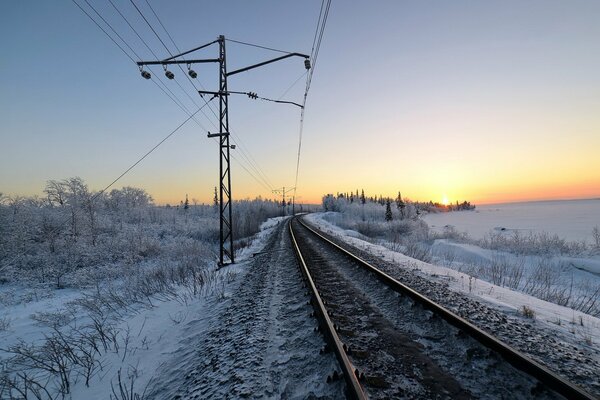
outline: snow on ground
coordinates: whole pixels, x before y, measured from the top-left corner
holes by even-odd
[[[453,226],[460,232],[467,232],[473,239],[480,239],[491,231],[511,233],[515,231],[530,232],[548,232],[570,241],[580,241],[585,240],[588,244],[592,242],[592,229],[596,226],[600,226],[600,199],[593,199],[589,200],[550,201],[538,202],[513,203],[477,206],[476,210],[426,214],[423,218],[433,230],[442,231],[445,226]]]
[[[463,293],[481,300],[496,309],[508,314],[515,315],[520,313],[524,306],[534,310],[537,322],[544,324],[545,328],[558,332],[564,337],[569,338],[571,342],[580,345],[584,344],[596,348],[600,347],[600,319],[574,310],[538,299],[529,295],[483,281],[474,279],[468,275],[449,268],[420,261],[390,250],[383,246],[371,243],[359,238],[361,235],[355,232],[349,232],[334,225],[323,219],[323,213],[315,213],[304,217],[310,222],[323,231],[351,245],[395,264],[408,266],[412,269],[416,269],[436,280],[441,279],[446,282],[451,290]],[[486,257],[486,253],[476,246],[464,245],[465,251],[470,251],[474,257]]]
[[[69,399],[108,399],[112,391],[111,384],[119,393],[118,380],[118,373],[121,369],[122,382],[128,386],[133,383],[134,392],[141,394],[156,372],[158,366],[166,360],[169,354],[177,348],[179,340],[191,329],[196,330],[203,328],[202,317],[211,313],[211,309],[206,306],[208,300],[222,294],[224,286],[220,287],[219,282],[226,283],[225,271],[219,271],[220,278],[215,278],[213,287],[209,288],[200,296],[187,296],[182,288],[179,298],[163,301],[156,300],[152,308],[140,307],[123,315],[116,327],[118,332],[118,348],[111,348],[99,358],[100,367],[86,387],[83,377],[74,378]],[[46,336],[52,334],[52,328],[35,320],[34,316],[43,313],[52,313],[64,311],[68,303],[82,297],[83,291],[67,289],[50,291],[46,298],[10,305],[4,304],[2,312],[10,322],[8,329],[0,332],[0,349],[6,349],[20,341],[40,344]],[[76,323],[80,325],[89,321],[82,315],[75,315]],[[8,290],[4,287],[3,294],[25,291],[14,287]]]
[[[310,316],[312,309],[290,244],[286,223],[277,221],[275,229],[271,235],[261,235],[262,239],[268,240],[264,250],[235,267],[241,272],[232,284],[224,299],[211,300],[211,313],[204,317],[205,324],[199,329],[189,329],[181,340],[178,348],[170,356],[170,360],[160,368],[161,376],[152,383],[147,393],[149,399],[236,398],[343,398],[341,381],[331,384],[326,383],[326,376],[334,371],[337,366],[333,353],[319,354],[325,340],[314,330],[316,321]]]
[[[488,266],[499,262],[514,266],[522,266],[525,277],[529,276],[541,265],[546,265],[550,268],[556,268],[561,281],[567,287],[573,282],[576,287],[591,283],[596,283],[600,286],[600,256],[578,257],[563,255],[530,256],[518,255],[505,251],[485,249],[478,246],[466,243],[461,243],[446,239],[435,239],[431,247],[431,254],[436,257],[438,262],[454,269],[463,269],[478,265]]]
[[[283,217],[269,219],[261,226],[261,230],[253,239],[251,245],[241,250],[236,264],[217,271],[209,284],[201,294],[193,296],[182,287],[178,297],[169,299],[154,299],[152,307],[137,306],[117,318],[118,345],[103,353],[99,360],[99,364],[87,387],[82,376],[73,378],[69,399],[109,399],[113,389],[119,394],[119,374],[122,384],[128,389],[132,386],[134,393],[143,394],[152,382],[154,388],[163,384],[165,374],[164,365],[179,361],[179,356],[189,350],[189,338],[197,338],[198,333],[208,330],[208,321],[219,321],[218,315],[222,310],[223,299],[233,297],[233,292],[243,282],[249,266],[255,260],[252,255],[262,250],[276,230],[280,228]],[[40,344],[52,331],[51,326],[38,322],[47,314],[64,312],[68,305],[93,290],[64,289],[60,290],[34,289],[0,284],[0,318],[6,325],[0,331],[0,349],[6,349],[20,342]],[[85,315],[64,315],[77,325],[88,322]],[[0,362],[8,355],[0,353]]]

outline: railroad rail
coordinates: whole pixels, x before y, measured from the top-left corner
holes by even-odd
[[[595,399],[592,395],[556,374],[544,366],[511,347],[452,312],[390,276],[327,238],[307,225],[299,218],[293,218],[289,225],[290,234],[300,267],[312,295],[311,299],[320,323],[320,328],[326,337],[339,362],[347,387],[347,395],[352,398],[362,399],[367,397],[365,388],[363,386],[364,376],[353,364],[350,357],[352,349],[342,341],[338,332],[340,328],[331,320],[336,311],[331,309],[333,305],[324,300],[319,287],[319,282],[313,275],[312,269],[322,268],[326,261],[312,254],[312,266],[308,248],[303,248],[297,236],[309,235],[321,244],[337,254],[340,259],[351,260],[353,264],[359,266],[362,271],[366,271],[384,285],[400,295],[405,296],[456,328],[462,333],[472,338],[484,347],[493,351],[516,369],[567,399]],[[453,396],[466,398],[471,397],[463,392],[456,392]]]

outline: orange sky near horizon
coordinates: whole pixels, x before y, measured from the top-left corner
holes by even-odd
[[[421,201],[469,201],[475,204],[600,197],[600,30],[598,1],[500,1],[476,2],[461,0],[437,3],[385,1],[375,7],[369,2],[337,2],[333,7],[306,105],[298,181],[297,203],[320,203],[323,194],[364,190],[367,195],[398,196]],[[46,181],[79,176],[95,191],[105,187],[186,119],[188,115],[154,85],[164,71],[156,71],[151,82],[140,77],[138,68],[71,2],[0,2],[0,32],[7,56],[0,66],[11,73],[0,74],[0,191],[6,195],[42,195]],[[189,2],[186,7],[174,8],[165,3],[156,5],[181,49],[195,48],[220,34],[269,47],[310,53],[320,2],[238,2]],[[299,107],[251,100],[244,96],[229,96],[230,128],[236,143],[232,168],[232,198],[281,198],[270,189],[294,186],[299,142]],[[133,186],[143,188],[160,204],[177,204],[187,197],[211,204],[214,186],[218,183],[218,146],[205,135],[218,124],[216,113],[207,110],[182,128],[113,187]],[[228,90],[253,90],[264,96],[301,102],[304,94],[304,62],[290,59],[230,77]],[[268,59],[274,52],[229,42],[227,49],[228,67],[237,68]],[[203,102],[185,77],[176,72],[177,79],[165,82],[190,111]],[[210,91],[218,84],[216,69],[198,65],[199,81]],[[52,54],[42,74],[33,74],[23,65],[35,65],[41,54]],[[245,151],[255,160],[270,182],[261,182]],[[198,25],[196,15],[217,15],[227,12],[228,19],[209,19]],[[201,50],[198,57],[216,55],[216,47]],[[128,26],[117,26],[125,34]]]

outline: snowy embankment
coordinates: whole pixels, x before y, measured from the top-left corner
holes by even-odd
[[[573,309],[551,303],[515,290],[474,278],[470,275],[447,267],[421,261],[407,256],[399,252],[393,251],[381,245],[368,242],[366,237],[355,231],[342,229],[326,221],[322,212],[306,216],[307,220],[323,231],[353,246],[382,259],[407,269],[419,271],[422,275],[432,280],[445,282],[451,290],[459,292],[482,301],[493,308],[510,315],[525,318],[524,312],[530,316],[534,316],[536,324],[542,324],[544,329],[556,332],[574,344],[596,348],[600,343],[600,319]],[[488,255],[485,250],[468,245],[461,245],[460,249],[474,257],[485,259]]]
[[[160,367],[181,350],[181,339],[206,328],[205,323],[216,311],[211,300],[229,297],[232,283],[244,268],[246,260],[262,249],[281,218],[273,218],[263,224],[259,233],[252,238],[250,246],[240,250],[235,267],[207,271],[191,277],[179,276],[162,276],[166,271],[159,268],[149,271],[152,276],[137,277],[138,282],[120,282],[121,286],[91,289],[33,289],[15,285],[0,285],[0,365],[8,376],[0,381],[0,398],[21,398],[26,389],[31,397],[37,391],[42,398],[53,397],[60,391],[73,399],[103,398],[124,398],[122,392],[142,394],[150,382],[158,380],[163,372]],[[144,296],[132,298],[130,293],[124,289],[135,283],[141,285],[135,289],[148,290]]]

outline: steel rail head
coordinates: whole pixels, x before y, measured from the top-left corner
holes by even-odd
[[[297,218],[298,222],[308,230],[321,239],[356,261],[364,268],[372,273],[380,280],[395,291],[407,295],[457,328],[465,332],[485,346],[497,352],[514,367],[537,379],[558,393],[569,399],[578,400],[592,400],[597,399],[586,391],[556,374],[546,367],[472,324],[466,320],[392,277],[324,236],[306,224],[301,218]]]
[[[312,303],[320,317],[328,335],[341,368],[347,385],[348,393],[351,397],[358,400],[367,399],[364,393],[356,375],[355,370],[346,353],[344,346],[337,333],[316,287],[301,251],[293,230],[292,222],[298,219],[295,217],[289,221],[289,230],[294,249],[303,274],[309,286],[316,304]]]

